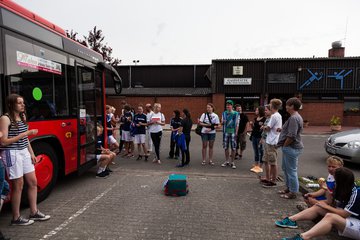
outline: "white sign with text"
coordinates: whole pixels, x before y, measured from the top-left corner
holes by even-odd
[[[224,78],[224,85],[251,85],[252,83],[252,78]]]

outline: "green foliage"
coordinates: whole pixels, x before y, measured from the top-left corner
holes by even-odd
[[[104,44],[103,42],[105,38],[101,29],[97,29],[96,25],[92,30],[89,31],[88,36],[83,36],[84,39],[79,39],[77,36],[78,33],[72,30],[70,32],[66,31],[67,36],[71,39],[78,42],[83,45],[99,53],[103,56],[104,61],[108,63],[113,66],[118,66],[121,62],[121,60],[117,58],[111,57],[113,49],[106,43]]]
[[[341,121],[340,117],[336,116],[333,115],[331,119],[330,120],[330,125],[334,125],[333,126],[337,125],[341,125]]]

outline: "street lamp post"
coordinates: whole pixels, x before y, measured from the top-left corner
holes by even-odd
[[[131,64],[129,67],[129,88],[133,87],[131,86],[132,82],[132,73]],[[140,61],[138,60],[133,60],[134,65],[136,66]]]
[[[133,60],[134,65],[136,66],[139,62],[139,60]]]

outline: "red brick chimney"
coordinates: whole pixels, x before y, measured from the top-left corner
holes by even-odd
[[[342,45],[341,41],[336,41],[332,43],[332,47],[333,48],[329,49],[328,53],[328,57],[330,58],[334,57],[341,58],[345,57],[345,49]]]

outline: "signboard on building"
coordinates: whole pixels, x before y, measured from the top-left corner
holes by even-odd
[[[251,85],[252,83],[252,78],[224,78],[224,85]]]
[[[243,66],[233,66],[233,75],[243,75]]]

